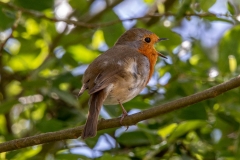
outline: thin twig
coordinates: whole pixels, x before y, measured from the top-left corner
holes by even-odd
[[[166,16],[164,17],[172,16],[176,16],[176,14],[170,13],[159,14],[157,13],[153,14],[149,14],[141,17],[136,17],[124,19],[119,19],[103,23],[87,23],[74,20],[57,18],[55,17],[49,17],[44,14],[41,13],[36,11],[27,9],[14,5],[10,3],[5,3],[0,1],[0,5],[1,4],[11,9],[18,10],[22,11],[24,13],[35,17],[45,19],[54,22],[64,22],[68,24],[72,24],[76,26],[84,27],[89,28],[96,28],[110,26],[121,22],[128,21],[136,20],[154,17],[158,17],[160,18]],[[198,14],[194,13],[185,13],[183,16],[189,17],[194,16],[201,17],[199,18],[208,17],[220,17],[224,16],[227,17],[231,17],[235,19],[234,16],[227,14],[214,14],[209,12],[205,12],[205,13]]]
[[[122,122],[126,126],[134,125],[139,122],[157,116],[182,108],[186,107],[193,104],[215,97],[232,89],[236,88],[240,86],[240,75],[228,81],[221,84],[215,86],[206,90],[177,100],[155,107],[149,109],[132,115],[127,116]],[[58,131],[54,132],[44,133],[39,135],[13,140],[0,144],[0,152],[4,152],[14,150],[31,146],[56,141],[68,139],[74,139],[78,138],[81,134],[83,130],[84,126],[79,126],[79,127]],[[120,118],[113,118],[115,119],[102,120],[104,119],[99,120],[98,125],[98,130],[101,130],[111,128],[119,127],[121,126],[120,122]]]

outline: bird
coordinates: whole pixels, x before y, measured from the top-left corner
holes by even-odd
[[[129,101],[139,94],[145,87],[153,74],[155,65],[159,56],[164,58],[168,58],[159,52],[154,48],[154,44],[163,40],[167,40],[167,38],[160,38],[155,34],[148,30],[141,28],[132,28],[127,31],[121,35],[112,48],[109,49],[96,58],[87,68],[83,75],[82,82],[82,86],[78,94],[78,97],[80,97],[86,89],[90,96],[88,104],[89,106],[88,116],[85,125],[80,138],[84,139],[96,136],[97,132],[98,117],[101,109],[102,105],[115,105],[119,104],[122,110],[122,115],[120,121],[121,126],[122,124],[122,120],[128,115],[122,104]]]

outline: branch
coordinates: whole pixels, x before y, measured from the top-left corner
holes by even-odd
[[[64,22],[68,24],[72,24],[76,26],[79,26],[89,28],[97,28],[101,26],[108,26],[122,21],[120,20],[113,21],[109,23],[97,24],[91,24],[74,20],[58,18],[54,17],[49,17],[42,13],[34,10],[26,9],[15,5],[11,3],[5,3],[0,1],[0,5],[3,5],[8,8],[15,10],[19,10],[26,14],[33,16],[37,18],[41,18],[49,21],[56,22]]]
[[[76,20],[64,19],[53,17],[49,17],[44,14],[43,14],[40,12],[33,10],[26,9],[12,4],[10,3],[5,3],[0,1],[0,5],[3,5],[8,8],[16,10],[19,10],[26,14],[39,18],[45,19],[49,21],[56,22],[64,22],[68,24],[74,24],[72,25],[88,28],[92,28],[92,29],[96,28],[109,26],[122,22],[148,18],[155,17],[160,17],[158,18],[172,16],[177,16],[177,14],[170,13],[158,14],[159,13],[152,14],[148,14],[144,16],[140,17],[136,17],[124,19],[119,19],[103,23],[89,23],[81,22]],[[224,16],[227,17],[231,17],[235,19],[236,16],[234,16],[227,14],[214,14],[209,12],[205,12],[205,13],[198,14],[194,13],[185,13],[183,16],[187,17],[196,16],[201,18],[206,17],[220,17]]]
[[[123,121],[123,124],[127,126],[134,125],[139,122],[157,116],[173,111],[178,109],[183,108],[195,103],[215,97],[232,89],[236,88],[240,86],[240,75],[228,81],[203,91],[171,102],[155,107],[149,109],[132,115],[127,116]],[[73,128],[54,132],[45,133],[29,137],[13,140],[0,144],[0,153],[3,152],[14,150],[31,146],[56,141],[67,139],[74,139],[78,138],[81,134],[84,126],[81,126]],[[103,130],[103,129],[119,127],[121,126],[120,122],[120,118],[116,118],[107,120],[101,119],[98,123],[98,130]]]

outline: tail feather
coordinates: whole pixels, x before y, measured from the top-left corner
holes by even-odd
[[[89,100],[89,111],[87,120],[83,131],[81,137],[83,139],[85,139],[89,137],[94,137],[96,135],[97,131],[98,117],[104,100],[105,96],[104,97],[105,94],[103,90],[100,91],[95,93],[91,95],[90,99]]]

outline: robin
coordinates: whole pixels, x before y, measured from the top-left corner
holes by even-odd
[[[87,120],[83,131],[81,137],[83,139],[90,137],[94,137],[96,135],[97,131],[98,118],[100,110],[103,104],[106,105],[114,105],[119,104],[122,109],[122,116],[120,122],[122,125],[122,120],[128,115],[122,104],[132,99],[139,94],[149,81],[154,71],[154,67],[156,63],[158,56],[166,58],[164,55],[156,51],[154,47],[155,43],[167,39],[165,38],[160,38],[155,34],[147,30],[138,28],[134,28],[125,32],[117,41],[114,46],[96,58],[88,67],[85,72],[83,76],[82,82],[83,84],[79,92],[78,97],[86,90],[88,90],[90,96],[89,103],[89,111]]]

